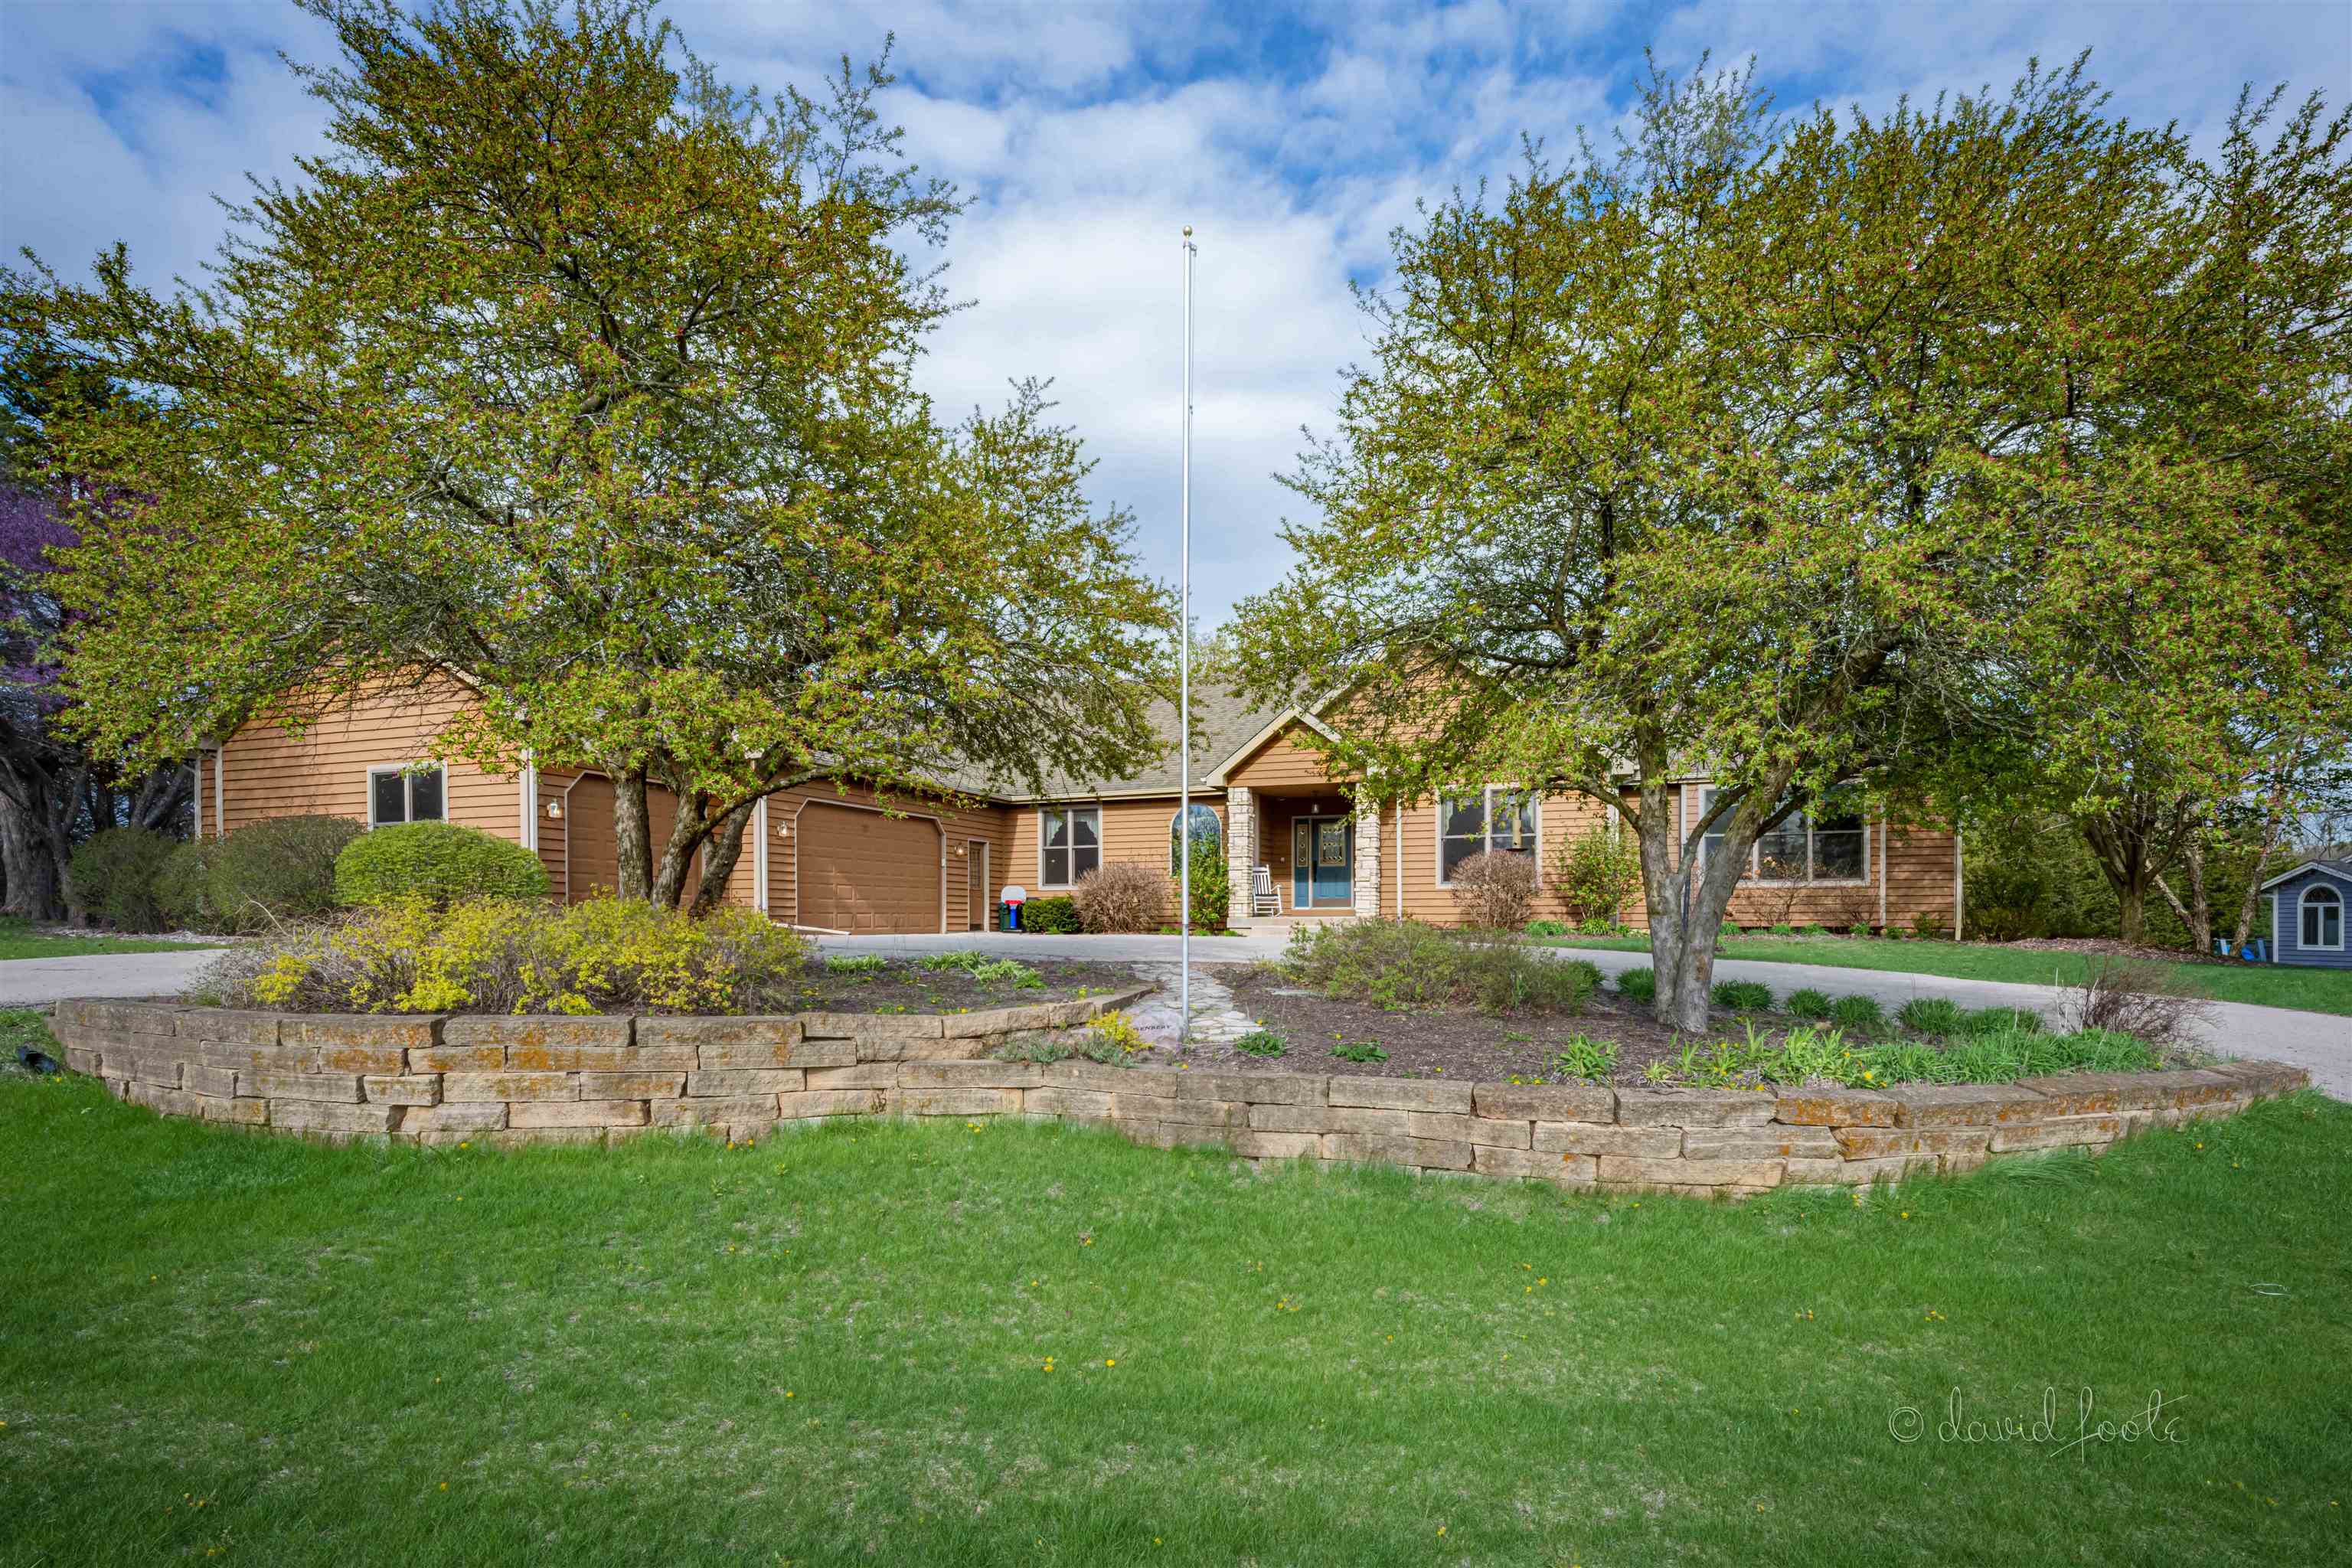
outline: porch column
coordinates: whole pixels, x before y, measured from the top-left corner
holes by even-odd
[[[1377,918],[1381,913],[1383,854],[1382,831],[1383,816],[1378,804],[1360,797],[1356,806],[1352,898],[1352,912],[1359,918]]]
[[[1225,841],[1229,878],[1228,925],[1238,926],[1254,918],[1254,872],[1258,861],[1258,826],[1252,792],[1244,786],[1228,786],[1226,794],[1226,824]]]

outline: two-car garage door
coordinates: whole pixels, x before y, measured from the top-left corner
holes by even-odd
[[[796,827],[800,925],[855,932],[936,932],[941,929],[941,839],[938,826],[927,819],[886,816],[879,812],[813,802],[799,812]]]

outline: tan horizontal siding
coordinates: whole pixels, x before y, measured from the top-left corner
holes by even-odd
[[[1324,755],[1303,738],[1312,732],[1295,722],[1225,773],[1225,782],[1231,786],[1253,788],[1314,786],[1330,788],[1334,784],[1326,769]]]
[[[425,690],[369,696],[317,720],[297,735],[275,718],[260,717],[240,728],[225,745],[217,803],[208,776],[206,806],[223,808],[229,831],[259,820],[299,815],[331,815],[367,822],[370,768],[437,760],[440,750],[437,735],[468,700],[457,687],[446,684]],[[446,819],[520,842],[520,786],[515,773],[493,774],[467,761],[444,758]],[[213,832],[215,814],[207,810],[203,831]]]
[[[1138,799],[1101,800],[1075,799],[1059,805],[1097,807],[1100,810],[1103,864],[1131,863],[1151,868],[1167,874],[1179,796],[1171,795]],[[1067,887],[1045,884],[1041,858],[1040,805],[1025,805],[1011,810],[1008,868],[996,880],[1021,884],[1036,896],[1055,896],[1068,893]],[[1223,829],[1228,821],[1223,796],[1195,795],[1195,804],[1210,806]],[[1171,878],[1171,915],[1173,911],[1174,879]]]

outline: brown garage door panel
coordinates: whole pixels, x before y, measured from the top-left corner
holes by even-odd
[[[835,805],[813,804],[800,813],[797,832],[801,924],[858,932],[937,932],[941,923],[940,837],[933,822]]]

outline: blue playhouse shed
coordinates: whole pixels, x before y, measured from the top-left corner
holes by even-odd
[[[2347,933],[2352,933],[2352,858],[2311,860],[2265,882],[2262,889],[2272,898],[2274,961],[2281,963],[2352,969],[2352,944],[2347,944]]]

